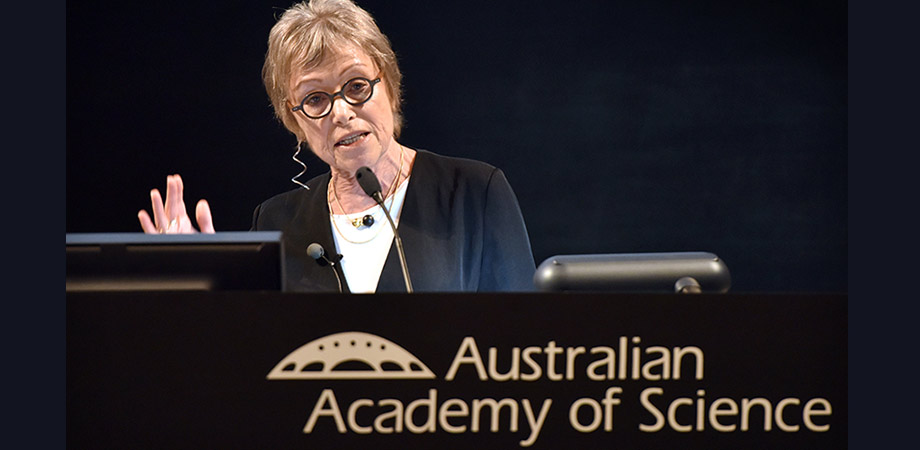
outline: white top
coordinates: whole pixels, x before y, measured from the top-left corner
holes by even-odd
[[[336,250],[343,257],[339,264],[345,276],[349,289],[353,293],[374,293],[376,288],[394,238],[394,233],[382,209],[378,204],[366,210],[346,215],[342,214],[331,214],[330,218]],[[398,228],[400,214],[409,181],[408,177],[397,189],[395,193],[383,201]],[[352,219],[361,218],[370,214],[374,219],[373,225],[356,227],[352,224]]]

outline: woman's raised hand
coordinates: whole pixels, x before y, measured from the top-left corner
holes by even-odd
[[[152,189],[150,193],[152,205],[153,220],[146,210],[139,210],[138,216],[143,232],[150,234],[188,234],[200,232],[193,225],[187,213],[183,197],[183,183],[181,177],[177,174],[167,176],[166,200],[164,202],[158,189]],[[202,199],[196,204],[196,221],[202,233],[215,233],[209,206],[206,200]]]

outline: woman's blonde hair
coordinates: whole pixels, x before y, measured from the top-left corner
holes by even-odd
[[[350,0],[311,0],[293,5],[284,12],[270,31],[266,56],[262,71],[263,81],[277,117],[287,129],[296,135],[299,143],[306,140],[297,123],[289,103],[297,103],[300,99],[289,99],[289,85],[294,69],[312,69],[324,63],[327,57],[341,52],[353,45],[366,52],[382,73],[383,83],[388,91],[394,118],[394,136],[398,137],[402,127],[401,98],[401,74],[388,38],[380,31],[371,15]]]

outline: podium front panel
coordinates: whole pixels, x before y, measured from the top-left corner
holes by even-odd
[[[273,449],[396,448],[404,449],[545,448],[839,449],[847,446],[847,295],[790,294],[466,294],[320,295],[261,292],[147,292],[67,293],[67,448]]]

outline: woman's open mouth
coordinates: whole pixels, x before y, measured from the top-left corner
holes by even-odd
[[[336,147],[343,146],[349,146],[363,140],[369,133],[367,132],[360,132],[362,133],[357,133],[350,135],[343,139],[339,141],[335,144]]]

